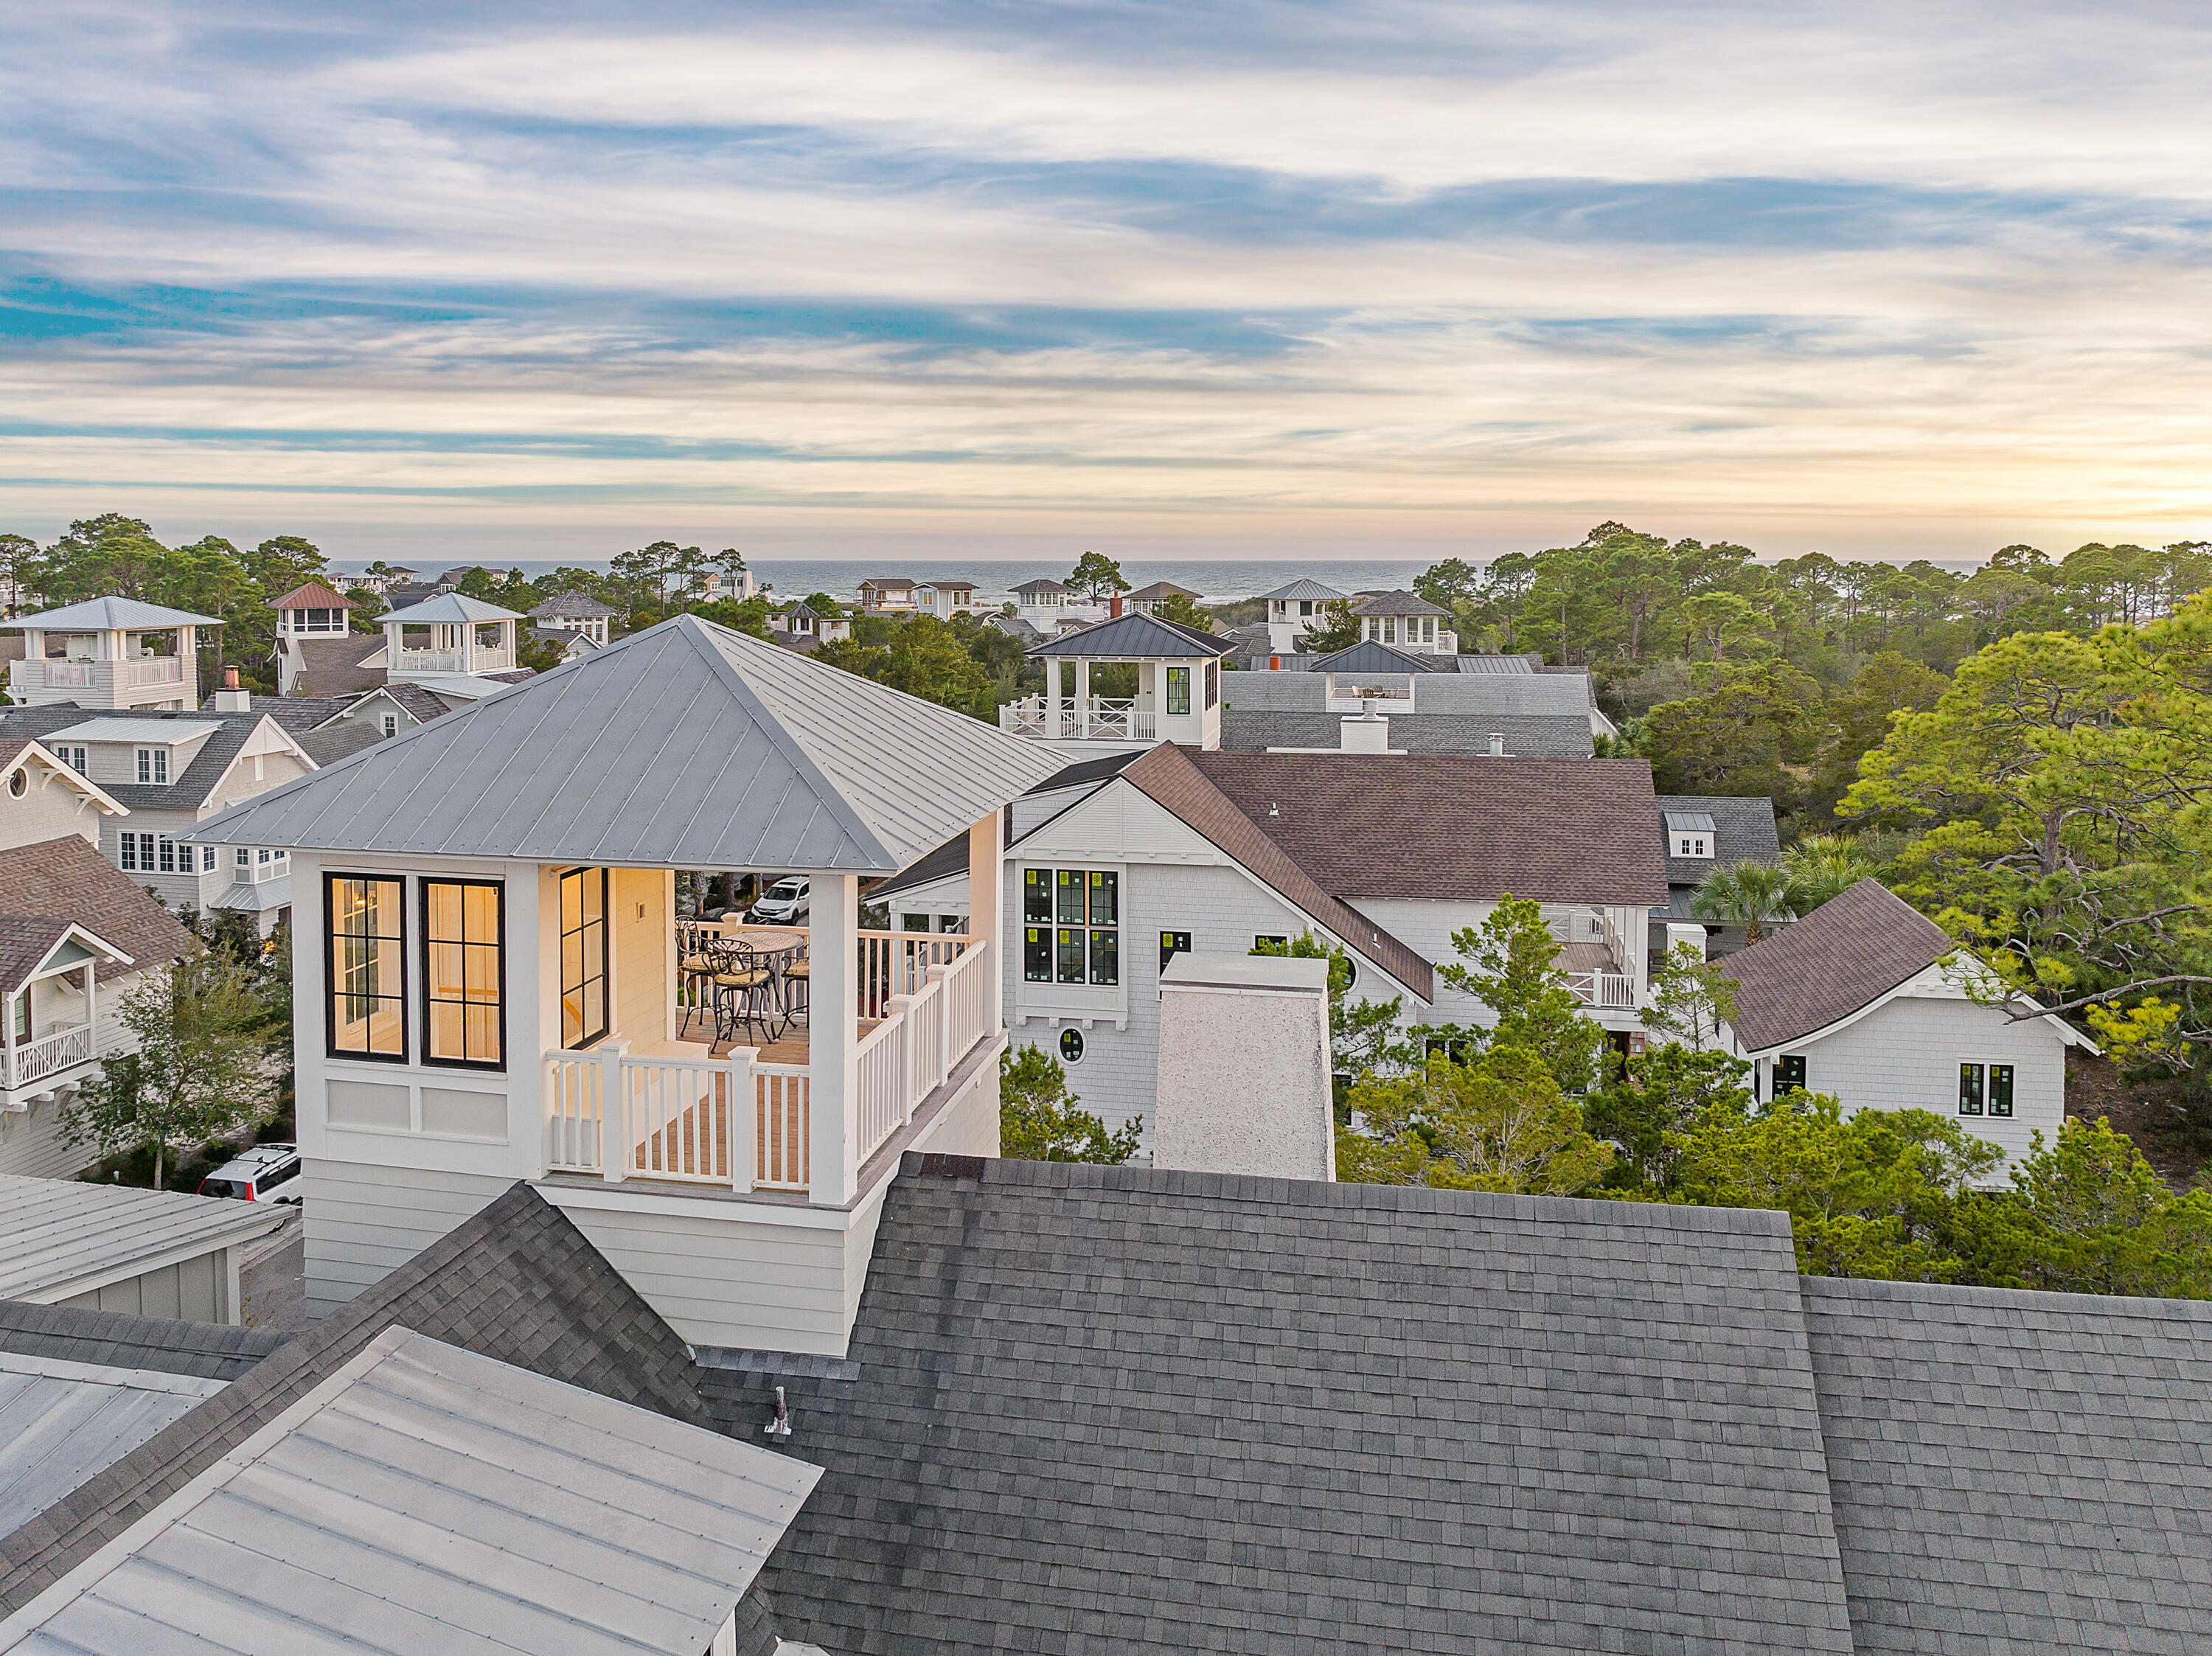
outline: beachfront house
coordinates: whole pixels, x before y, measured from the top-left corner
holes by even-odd
[[[521,1178],[562,1207],[687,1339],[708,1347],[842,1353],[884,1186],[905,1148],[995,1153],[1002,984],[997,954],[1001,809],[1058,766],[1044,747],[687,615],[375,745],[204,826],[201,838],[282,847],[293,862],[299,1137],[306,1160],[307,1271],[312,1307],[331,1310]],[[957,834],[969,843],[973,931],[919,940],[860,925],[860,884],[895,873]],[[679,870],[804,876],[811,908],[803,923],[758,932],[690,921],[677,907]]]

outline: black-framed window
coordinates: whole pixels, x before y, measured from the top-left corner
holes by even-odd
[[[1160,933],[1159,965],[1164,971],[1176,954],[1193,950],[1193,934],[1188,931],[1164,931]]]
[[[1219,700],[1219,684],[1220,664],[1218,659],[1210,661],[1206,664],[1205,682],[1205,707],[1209,709],[1218,706]]]
[[[1778,1100],[1793,1089],[1809,1089],[1808,1083],[1808,1060],[1804,1055],[1786,1055],[1776,1059],[1774,1071],[1774,1095]]]
[[[406,986],[404,881],[396,877],[328,873],[325,877],[326,1010],[326,1050],[331,1056],[405,1062]]]
[[[1272,934],[1255,934],[1254,939],[1254,948],[1255,951],[1264,946],[1272,946],[1274,952],[1286,954],[1290,940],[1287,935]]]
[[[504,1069],[504,961],[503,886],[496,882],[425,878],[422,882],[423,978],[423,1061],[428,1064],[488,1069]]]
[[[2011,1117],[2014,1113],[2015,1066],[2010,1064],[1963,1061],[1959,1065],[1960,1075],[1958,1113],[1963,1116]]]
[[[1166,669],[1165,712],[1170,714],[1188,714],[1190,711],[1190,669],[1186,666],[1170,666]]]
[[[602,1040],[608,1034],[608,872],[604,867],[571,870],[560,877],[562,1044],[565,1049],[586,1046]]]
[[[1030,868],[1024,873],[1024,980],[1111,987],[1119,985],[1119,874],[1114,870]]]

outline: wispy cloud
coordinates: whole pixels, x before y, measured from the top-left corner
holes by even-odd
[[[1592,509],[1796,547],[1980,550],[2003,540],[2212,529],[2212,353],[2200,341],[2212,217],[2211,27],[2179,7],[2087,21],[2062,9],[1122,5],[1075,8],[664,9],[643,22],[615,9],[101,6],[43,13],[0,64],[0,522],[46,533],[70,514],[111,507],[368,541],[417,526],[501,528],[576,554],[684,523],[780,538],[965,525],[976,535],[1267,535],[1312,549],[1458,538],[1480,550],[1579,529]]]

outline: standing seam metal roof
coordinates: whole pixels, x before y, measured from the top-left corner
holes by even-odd
[[[1036,658],[1095,658],[1147,659],[1163,658],[1218,658],[1236,652],[1233,641],[1145,612],[1128,612],[1062,634],[1027,652]]]
[[[282,1211],[258,1204],[225,1201],[189,1194],[0,1174],[0,1298],[18,1299],[54,1295],[86,1279],[121,1271],[181,1248],[204,1246],[209,1251],[266,1233],[282,1223]]]
[[[0,1352],[0,1535],[12,1532],[224,1386],[223,1381]]]
[[[1060,761],[1043,749],[967,717],[685,615],[397,737],[198,825],[194,839],[308,849],[522,858],[544,862],[892,873],[1054,772]]]
[[[221,626],[225,623],[217,618],[127,597],[109,596],[91,599],[31,616],[0,622],[0,628],[19,630],[64,631],[155,630],[183,626]]]
[[[395,1327],[123,1537],[119,1554],[42,1596],[0,1627],[26,1656],[127,1648],[138,1656],[281,1649],[309,1656],[374,1648],[465,1656],[528,1650],[547,1656],[698,1656],[717,1635],[821,1473],[805,1463]]]
[[[482,624],[522,618],[517,612],[455,592],[447,592],[407,608],[392,610],[376,618],[380,629],[396,622],[422,625],[442,624]]]

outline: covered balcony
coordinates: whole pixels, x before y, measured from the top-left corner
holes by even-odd
[[[1566,976],[1568,988],[1583,1004],[1597,1011],[1631,1011],[1640,1004],[1638,988],[1643,980],[1641,953],[1632,946],[1634,916],[1627,911],[1603,906],[1545,905],[1545,918],[1560,946],[1556,965]]]
[[[0,1034],[0,1097],[8,1109],[19,1110],[89,1068],[98,1056],[95,1034],[97,1010],[96,967],[131,964],[131,957],[82,926],[60,919],[13,918],[0,920],[0,949],[13,968],[3,985],[5,1022]]]
[[[1112,617],[1041,644],[1028,652],[1044,670],[1044,692],[1001,707],[999,725],[1006,733],[1053,743],[1147,745],[1164,740],[1209,749],[1219,746],[1219,663],[1235,646],[1200,631],[1149,614],[1133,613]]]

